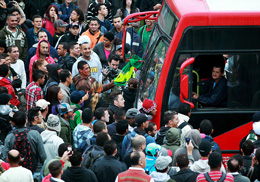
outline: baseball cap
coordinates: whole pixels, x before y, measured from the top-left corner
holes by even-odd
[[[75,22],[70,24],[70,28],[72,28],[76,26],[79,28],[79,24]]]
[[[136,122],[137,126],[141,126],[142,124],[143,123],[152,119],[152,116],[144,114],[145,113],[140,113],[136,115],[135,118],[135,124]]]
[[[163,170],[167,168],[172,161],[172,158],[169,156],[159,156],[156,160],[156,161],[155,165],[156,169],[161,170]]]
[[[61,103],[58,107],[58,108],[60,115],[63,115],[69,112],[73,111],[73,109],[71,109],[70,105],[66,103]]]
[[[46,106],[47,108],[49,104],[50,106],[50,102],[49,102],[44,99],[41,99],[36,102],[36,107],[40,107],[42,109],[40,110],[45,110],[46,108]]]
[[[141,112],[137,109],[135,108],[131,108],[127,110],[126,114],[126,118],[135,118],[136,115],[140,113]]]
[[[69,25],[67,23],[62,20],[58,19],[60,20],[56,20],[54,23],[54,26],[55,28],[60,27],[66,27]]]
[[[118,50],[122,48],[122,45],[117,45],[116,48],[116,50]]]
[[[86,42],[90,44],[91,46],[91,41],[89,37],[86,35],[81,35],[78,40],[77,43],[80,44],[86,43]]]
[[[85,92],[81,90],[82,91],[75,90],[77,91],[73,91],[70,96],[71,102],[75,104],[78,104],[82,98],[85,94]]]
[[[157,153],[158,152],[163,148],[159,145],[155,143],[149,143],[146,147],[145,151],[147,155],[148,154],[151,154],[149,155],[155,156]]]
[[[211,148],[211,143],[207,141],[201,141],[200,145],[199,146],[199,151],[202,157],[203,156],[208,156],[209,152],[210,154]]]
[[[253,125],[253,129],[255,133],[255,134],[260,135],[260,122],[254,122]]]

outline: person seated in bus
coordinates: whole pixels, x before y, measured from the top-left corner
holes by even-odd
[[[213,65],[212,77],[210,81],[211,82],[211,86],[206,94],[198,95],[197,93],[193,92],[193,99],[197,100],[198,102],[202,103],[203,106],[210,107],[226,107],[227,105],[227,81],[223,75],[224,75],[224,65],[215,65],[214,67]]]

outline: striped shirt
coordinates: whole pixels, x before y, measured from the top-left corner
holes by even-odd
[[[208,172],[208,173],[211,179],[215,182],[216,182],[221,178],[222,174],[222,172],[220,171],[212,171]],[[205,178],[204,174],[199,174],[196,180],[196,182],[207,182],[206,178]],[[234,179],[232,175],[230,174],[226,174],[226,178],[225,178],[224,182],[234,182]]]
[[[44,98],[43,92],[41,88],[38,84],[33,81],[34,82],[32,82],[27,86],[26,91],[26,109],[27,111],[33,107],[35,107],[35,102],[36,102],[41,99],[45,99]]]

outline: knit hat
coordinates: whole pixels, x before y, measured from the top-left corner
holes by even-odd
[[[89,37],[86,35],[81,35],[78,40],[77,42],[78,44],[89,43],[91,46],[91,41]]]
[[[12,97],[12,95],[5,93],[1,93],[0,96],[0,105],[7,105],[8,103]]]
[[[114,35],[110,32],[108,32],[104,34],[104,38],[105,36],[110,42],[114,40]]]
[[[135,124],[136,122],[137,126],[141,126],[142,124],[143,123],[152,119],[152,116],[144,114],[145,113],[140,113],[136,115],[135,118]]]
[[[36,102],[36,107],[40,107],[42,109],[40,110],[45,110],[48,106],[49,104],[50,106],[50,102],[49,102],[44,99],[41,99]]]
[[[260,135],[260,122],[254,122],[253,125],[253,129],[256,135]]]
[[[82,98],[85,94],[85,93],[82,89],[81,91],[75,90],[77,91],[73,91],[70,96],[71,102],[75,104],[78,104]]]
[[[59,132],[61,131],[61,127],[60,122],[58,116],[51,114],[48,116],[47,123],[47,128],[50,129],[55,130],[55,131]]]
[[[63,115],[69,112],[73,111],[73,109],[71,109],[70,105],[67,103],[62,103],[58,106],[58,110],[61,116],[62,115]]]
[[[59,19],[54,22],[54,26],[55,28],[60,27],[66,27],[69,25],[67,23],[60,19]]]
[[[157,106],[155,102],[149,99],[145,99],[142,105],[143,109],[146,113],[149,113],[155,109],[156,109]]]
[[[260,121],[260,112],[256,112],[253,116],[252,118],[253,122],[256,122]]]
[[[136,115],[140,113],[140,111],[139,110],[135,108],[130,108],[132,109],[128,109],[126,113],[126,118],[135,118]]]
[[[156,160],[156,161],[155,165],[156,169],[161,170],[163,170],[167,168],[172,161],[172,158],[169,156],[159,156]]]
[[[211,148],[211,143],[207,141],[201,141],[200,145],[199,146],[199,151],[201,155],[201,156],[205,157],[208,156],[209,152],[210,154]]]

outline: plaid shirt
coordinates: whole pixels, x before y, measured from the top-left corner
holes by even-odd
[[[27,111],[33,107],[35,107],[35,102],[36,102],[40,99],[44,99],[44,97],[43,92],[41,88],[38,84],[33,81],[34,82],[32,82],[27,86],[26,91],[26,107]]]
[[[74,147],[78,149],[83,152],[84,152],[84,151],[88,146],[86,141],[88,141],[86,140],[92,138],[94,134],[90,128],[81,124],[78,124],[76,128],[74,130],[73,135]]]

